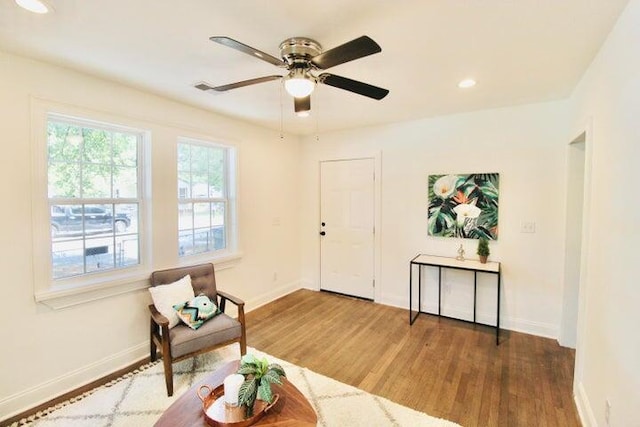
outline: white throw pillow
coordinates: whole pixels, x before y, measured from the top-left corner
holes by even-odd
[[[191,282],[191,275],[187,275],[179,280],[170,284],[155,286],[149,288],[153,302],[158,311],[169,320],[169,328],[172,328],[178,324],[180,320],[173,306],[190,300],[195,297]]]

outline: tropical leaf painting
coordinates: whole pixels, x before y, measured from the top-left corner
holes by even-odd
[[[428,234],[434,236],[478,239],[482,237],[491,240],[497,240],[498,234],[499,173],[485,173],[487,174],[429,175],[428,182],[429,205],[428,210]]]

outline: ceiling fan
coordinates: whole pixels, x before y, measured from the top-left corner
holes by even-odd
[[[382,99],[388,94],[389,90],[326,72],[316,75],[317,70],[324,70],[350,61],[381,52],[381,47],[368,36],[362,36],[329,50],[323,52],[320,44],[314,40],[303,37],[293,37],[282,42],[279,47],[282,60],[226,36],[212,36],[209,40],[237,50],[287,70],[288,74],[284,76],[278,75],[270,75],[214,87],[204,82],[199,83],[194,86],[204,91],[212,90],[222,92],[242,87],[280,79],[284,79],[284,85],[287,92],[294,97],[295,114],[302,116],[308,115],[310,108],[310,97],[317,83],[324,84],[378,100]]]

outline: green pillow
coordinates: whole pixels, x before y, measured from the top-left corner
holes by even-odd
[[[216,304],[209,299],[206,295],[201,294],[186,302],[172,306],[176,312],[179,319],[189,327],[195,330],[197,329],[208,320],[221,313]]]

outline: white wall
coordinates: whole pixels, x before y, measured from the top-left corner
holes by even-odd
[[[302,146],[303,196],[301,213],[302,275],[305,286],[319,288],[319,180],[319,160],[381,155],[381,237],[380,276],[376,278],[376,301],[408,308],[408,262],[417,253],[454,256],[461,240],[427,236],[427,178],[429,174],[500,172],[499,240],[491,243],[491,259],[503,262],[502,322],[503,327],[557,338],[561,312],[563,274],[565,157],[567,105],[564,101],[451,116],[320,135],[320,141],[307,137]],[[485,278],[490,293],[480,300],[479,318],[495,319],[495,298],[491,286],[496,280]],[[452,312],[461,310],[468,292],[457,290],[457,284],[445,290],[452,301]],[[536,234],[525,234],[520,232],[521,221],[536,222]],[[467,258],[476,258],[476,240],[464,240]],[[464,278],[450,271],[445,273],[452,283],[472,283],[472,277]],[[434,284],[432,276],[426,280]]]
[[[640,0],[631,0],[594,61],[586,72],[571,98],[572,137],[592,127],[586,138],[587,178],[586,198],[588,214],[584,241],[588,248],[586,263],[586,278],[581,285],[581,302],[576,359],[575,389],[580,412],[585,426],[605,426],[605,400],[609,400],[611,406],[609,426],[638,425],[638,409],[640,405],[640,335],[637,330],[640,323],[640,257],[635,247],[640,234],[640,200],[637,196],[640,166],[640,132],[637,127],[640,110]]]
[[[0,269],[3,273],[0,295],[2,303],[0,337],[0,419],[37,404],[135,361],[148,354],[148,318],[146,305],[150,302],[146,289],[61,310],[54,310],[34,302],[33,267],[47,260],[34,259],[32,248],[30,102],[32,96],[71,105],[79,109],[122,118],[152,133],[152,182],[153,254],[150,270],[177,265],[176,209],[175,146],[177,136],[195,136],[236,143],[239,149],[239,199],[240,249],[245,253],[238,265],[217,272],[219,287],[244,299],[250,308],[270,300],[299,286],[298,225],[298,138],[290,137],[281,140],[278,133],[231,120],[120,85],[68,70],[0,52],[0,111],[2,158],[0,167],[2,243],[0,247]]]

